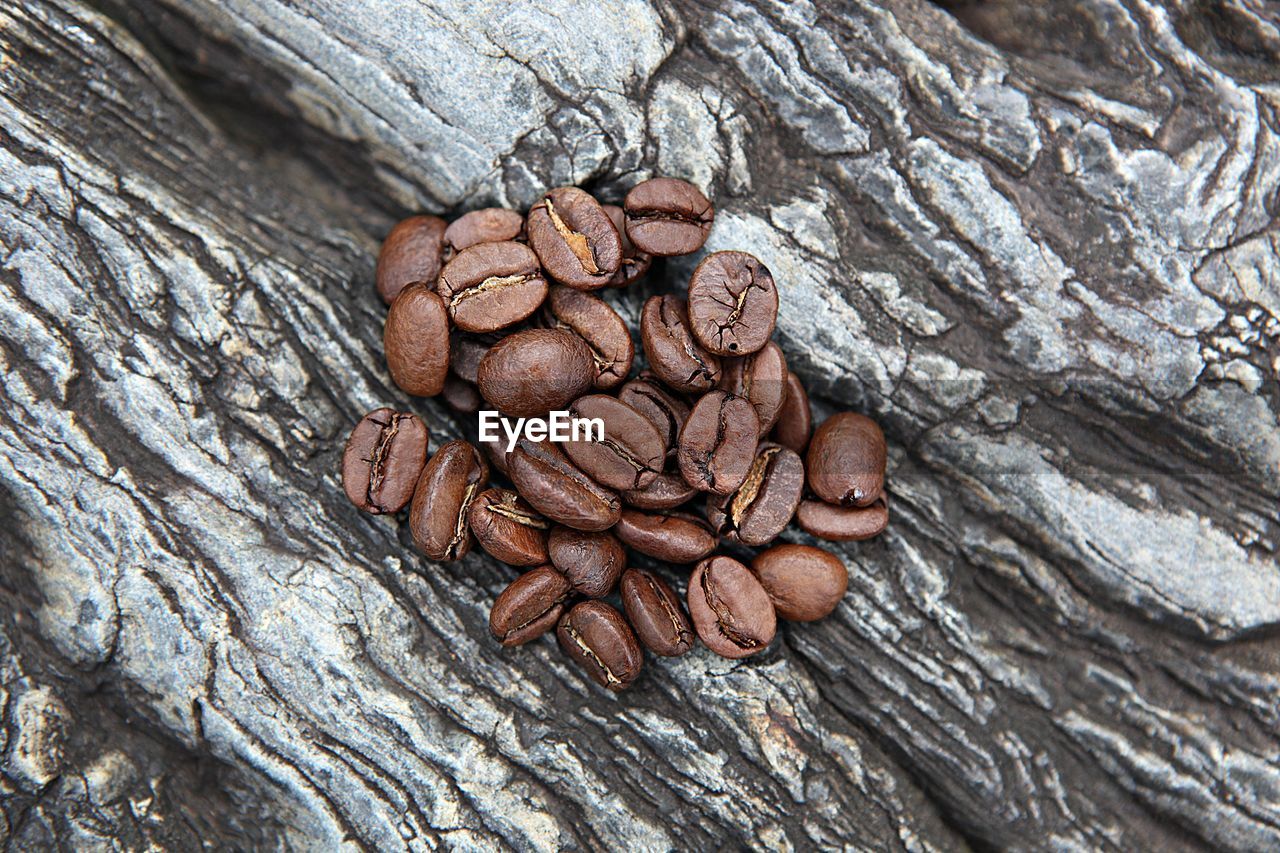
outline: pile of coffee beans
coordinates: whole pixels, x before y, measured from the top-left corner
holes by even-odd
[[[643,667],[643,650],[673,657],[692,650],[696,638],[720,656],[737,659],[759,653],[774,640],[777,619],[812,621],[832,613],[847,589],[847,570],[837,555],[805,544],[772,544],[794,519],[801,529],[824,540],[863,540],[887,526],[885,438],[876,422],[855,412],[838,412],[814,429],[807,393],[772,337],[780,302],[773,275],[759,259],[740,250],[709,253],[693,271],[685,296],[664,292],[645,301],[638,329],[645,369],[632,376],[637,356],[631,328],[598,291],[627,287],[646,275],[658,259],[697,252],[713,227],[714,206],[686,181],[656,177],[632,188],[621,207],[602,204],[582,189],[567,186],[546,192],[524,216],[506,209],[476,210],[448,223],[436,216],[414,216],[396,225],[381,248],[376,271],[377,291],[389,306],[383,338],[392,381],[411,396],[442,396],[454,411],[470,416],[487,407],[510,419],[544,417],[555,410],[604,423],[604,433],[551,442],[527,431],[515,443],[450,441],[428,455],[428,429],[415,414],[383,408],[368,413],[350,435],[342,463],[343,488],[354,505],[374,515],[407,511],[413,541],[432,561],[459,560],[477,543],[494,558],[525,571],[496,598],[490,614],[490,632],[504,646],[520,645],[554,630],[562,649],[604,687],[619,691],[634,682]],[[671,566],[690,568],[684,603],[664,575]]]

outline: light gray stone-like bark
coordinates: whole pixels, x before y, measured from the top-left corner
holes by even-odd
[[[1265,5],[1088,0],[1059,3],[649,3],[277,2],[273,0],[109,0],[98,9],[69,0],[37,0],[0,9],[0,594],[1,836],[18,847],[270,846],[769,847],[1271,848],[1280,843],[1280,422],[1280,19]],[[391,386],[381,360],[381,307],[370,282],[377,242],[399,214],[525,203],[543,187],[582,182],[608,198],[657,173],[688,177],[709,191],[719,210],[709,249],[747,248],[771,266],[783,296],[778,338],[821,412],[853,407],[880,418],[889,436],[893,524],[878,541],[843,547],[852,589],[830,620],[786,627],[767,656],[735,664],[701,652],[655,662],[635,689],[615,698],[593,688],[548,641],[507,652],[487,637],[487,606],[512,573],[479,554],[452,566],[423,561],[394,520],[363,517],[345,502],[335,474],[344,436],[363,411],[389,403],[421,412],[438,440],[472,431],[435,401],[409,401]],[[643,292],[620,298],[633,317]]]

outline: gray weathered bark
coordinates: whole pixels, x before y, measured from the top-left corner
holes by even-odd
[[[0,9],[0,400],[0,652],[4,804],[0,835],[14,845],[487,847],[710,846],[1265,848],[1280,845],[1280,509],[1280,124],[1280,16],[1265,4],[1071,0],[1063,3],[663,2],[492,4],[387,0],[358,4],[264,0],[30,0]],[[609,197],[653,172],[684,176],[709,189],[720,210],[709,248],[750,248],[773,269],[781,288],[780,343],[825,410],[852,406],[881,418],[891,441],[892,526],[880,540],[844,548],[852,589],[831,620],[789,627],[763,659],[731,664],[703,652],[651,664],[640,686],[617,698],[592,688],[548,642],[507,652],[487,638],[486,607],[511,573],[478,554],[455,566],[424,562],[393,520],[363,517],[345,502],[335,476],[343,438],[361,412],[383,403],[415,408],[441,438],[471,431],[436,402],[409,401],[391,386],[381,361],[381,307],[370,282],[377,240],[403,212],[526,203],[541,187],[584,182]]]

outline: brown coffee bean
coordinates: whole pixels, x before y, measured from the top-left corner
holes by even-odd
[[[667,449],[668,457],[675,454],[679,433],[688,417],[690,408],[684,400],[676,396],[648,374],[642,373],[640,377],[627,382],[618,392],[618,399],[645,417],[659,432]]]
[[[812,416],[807,392],[798,376],[788,370],[783,404],[771,436],[774,441],[802,455],[809,442],[812,429]]]
[[[643,654],[634,634],[622,616],[611,606],[599,601],[586,601],[578,604],[560,618],[557,628],[557,638],[563,651],[583,668],[600,685],[614,691],[620,691],[631,685],[639,676],[643,663]]]
[[[412,216],[398,223],[390,232],[382,245],[377,261],[375,276],[378,293],[386,304],[391,304],[407,284],[422,281],[428,290],[433,289],[440,270],[446,222],[437,216]]]
[[[550,523],[535,511],[513,491],[499,488],[490,488],[479,494],[468,512],[467,522],[476,540],[487,553],[505,563],[515,566],[535,566],[547,563],[549,559],[547,541]]]
[[[778,307],[778,293],[771,273],[757,258],[744,252],[729,251],[710,254],[694,270],[688,289],[688,313],[691,331],[700,344],[713,354],[740,356],[758,351],[768,342],[776,322]]]
[[[413,414],[397,412],[390,408],[380,408],[366,414],[353,430],[347,442],[342,459],[342,478],[344,490],[350,501],[361,510],[373,514],[395,513],[404,507],[412,497],[416,483],[426,461],[429,433],[424,423]]]
[[[524,244],[509,241],[496,243],[480,243],[463,250],[451,259],[440,274],[437,290],[446,305],[451,319],[458,328],[472,332],[490,332],[510,326],[530,316],[542,303],[548,293],[548,285],[542,275],[537,256]]]
[[[721,537],[753,547],[764,545],[776,538],[791,520],[800,504],[805,476],[803,464],[797,453],[779,445],[763,442],[742,485],[728,496],[709,496],[707,504],[707,520]]]
[[[485,487],[488,476],[488,468],[477,449],[465,441],[455,440],[444,444],[427,463],[417,483],[409,513],[410,530],[416,545],[433,561],[459,560],[469,552],[473,539],[466,522],[471,504]]]
[[[560,329],[529,329],[509,335],[491,347],[482,360],[477,371],[478,385],[483,398],[504,414],[515,417],[542,415],[553,409],[562,409],[589,389],[596,371],[590,349],[576,334]]]
[[[582,531],[560,525],[551,528],[548,540],[548,551],[551,561],[568,579],[575,592],[589,598],[601,598],[612,592],[626,566],[625,552],[620,542],[612,533],[605,531],[596,532]]]
[[[714,388],[720,377],[721,367],[719,359],[698,344],[690,332],[685,300],[669,294],[650,297],[646,302],[641,314],[641,340],[646,357],[654,374],[665,383],[678,391],[699,394]]]
[[[625,491],[621,493],[622,500],[629,506],[644,510],[663,510],[675,508],[687,502],[698,495],[699,491],[688,484],[678,472],[664,471],[651,483],[643,489]]]
[[[563,187],[549,191],[529,211],[525,229],[530,243],[546,272],[558,282],[580,290],[594,290],[607,284],[620,266],[622,258],[621,240],[617,230],[599,203],[587,193],[575,187]]]
[[[564,605],[571,592],[567,579],[552,566],[541,566],[523,574],[509,585],[495,600],[490,613],[490,632],[504,646],[510,647],[527,643],[555,627],[564,611]]]
[[[625,214],[622,207],[606,204],[602,206],[619,233],[622,246],[622,261],[618,270],[609,281],[609,286],[615,288],[627,287],[647,274],[652,264],[652,255],[637,250],[626,234],[625,227]]]
[[[722,390],[746,398],[755,406],[760,420],[762,437],[777,423],[786,393],[786,377],[788,373],[785,357],[781,349],[775,342],[769,341],[761,350],[747,357],[722,360],[722,374],[718,387]]]
[[[502,338],[497,335],[474,336],[455,330],[450,336],[450,371],[459,378],[471,384],[477,384],[479,363],[494,343]]]
[[[548,327],[567,330],[579,336],[590,349],[594,362],[593,387],[598,390],[606,390],[622,382],[630,371],[635,355],[634,345],[627,325],[612,307],[596,296],[557,284],[551,289],[543,311],[543,317]]]
[[[825,618],[837,607],[847,590],[848,578],[846,567],[837,556],[821,548],[797,544],[780,544],[759,553],[752,563],[752,568],[774,605],[778,617],[793,621],[812,621]]]
[[[740,659],[763,651],[772,641],[776,632],[776,614],[770,598],[754,574],[740,562],[725,556],[714,556],[705,560],[695,568],[689,580],[687,600],[690,615],[698,636],[710,650],[726,658]]]
[[[672,178],[659,177],[641,182],[628,193],[624,202],[627,235],[639,250],[658,256],[668,256],[689,254],[701,248],[710,232],[714,218],[714,208],[701,191],[688,182]]]
[[[674,563],[694,563],[708,556],[717,547],[718,539],[711,527],[703,518],[689,513],[673,512],[643,512],[625,508],[614,531],[619,539],[630,548],[659,560]]]
[[[501,208],[487,208],[468,212],[449,224],[444,233],[445,250],[447,255],[455,254],[477,244],[516,241],[523,239],[525,218],[517,211]]]
[[[579,530],[594,531],[605,530],[617,522],[621,509],[620,499],[616,493],[603,488],[570,462],[555,446],[548,442],[535,442],[522,438],[507,458],[508,474],[522,497],[547,518]]]
[[[759,423],[755,408],[746,399],[713,390],[702,397],[695,405],[679,436],[677,460],[681,473],[689,484],[700,490],[726,496],[739,487],[748,473],[755,455],[759,432]]]
[[[694,641],[692,626],[679,603],[679,599],[669,585],[651,572],[629,568],[622,576],[620,587],[621,597],[626,616],[641,643],[656,654],[669,657],[679,656],[692,649]]]
[[[443,300],[422,283],[418,282],[403,288],[389,309],[384,329],[384,349],[388,370],[394,383],[408,394],[419,396],[435,396],[441,392],[449,363],[448,319]]]
[[[880,427],[870,418],[851,412],[841,412],[831,416],[814,432],[806,458],[806,468],[809,486],[818,497],[827,502],[844,506],[866,507],[878,499],[883,489],[887,452],[885,439]]]
[[[484,404],[477,387],[465,381],[450,373],[445,379],[441,394],[442,399],[452,410],[461,414],[476,414]]]
[[[594,434],[561,443],[561,448],[574,464],[602,486],[613,489],[639,489],[651,483],[664,468],[666,447],[660,435],[650,422],[632,408],[612,397],[597,394],[580,397],[569,406],[571,418],[598,420],[603,424],[603,434],[597,439]]]
[[[490,440],[478,439],[477,443],[485,455],[491,466],[505,476],[510,476],[507,462],[509,455],[507,448],[507,438],[499,433],[497,437]]]
[[[806,500],[801,502],[796,514],[796,520],[801,528],[812,535],[831,541],[859,541],[869,539],[881,533],[887,527],[889,516],[886,497],[883,493],[875,503],[867,507],[841,507],[818,500]]]

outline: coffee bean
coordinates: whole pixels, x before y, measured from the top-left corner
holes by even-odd
[[[590,532],[557,525],[552,527],[548,539],[548,551],[551,562],[567,577],[575,592],[589,598],[601,598],[612,592],[626,566],[626,555],[621,543],[612,533],[606,531]]]
[[[755,408],[746,399],[718,391],[712,391],[702,397],[695,405],[679,436],[677,460],[681,473],[691,486],[717,495],[727,495],[739,487],[747,475],[755,455],[759,432],[759,423]]]
[[[644,510],[662,510],[671,509],[687,502],[698,495],[699,491],[688,484],[678,472],[664,471],[651,483],[643,489],[625,491],[621,493],[622,500],[629,506]]]
[[[579,530],[594,531],[605,530],[617,522],[621,509],[619,495],[600,486],[568,460],[555,446],[548,442],[535,442],[522,438],[507,458],[508,474],[522,496],[537,510],[549,519]]]
[[[448,318],[444,304],[440,297],[420,281],[403,288],[389,309],[384,329],[384,349],[388,370],[394,383],[408,394],[419,396],[435,396],[441,392],[449,365]]]
[[[653,258],[650,254],[637,250],[627,235],[625,229],[625,213],[619,205],[601,205],[619,233],[622,247],[622,260],[618,270],[609,281],[609,286],[615,288],[626,287],[643,277],[651,267]]]
[[[412,497],[416,483],[426,461],[429,432],[424,423],[413,414],[397,412],[390,408],[380,408],[366,414],[353,430],[347,442],[342,459],[342,478],[344,491],[353,504],[363,511],[373,514],[395,513],[404,507]]]
[[[541,566],[523,574],[509,585],[495,600],[490,613],[490,632],[504,646],[515,646],[527,643],[555,627],[564,611],[564,604],[571,592],[567,579],[552,566]]]
[[[587,193],[575,187],[564,187],[549,191],[529,211],[526,228],[529,243],[536,253],[546,272],[558,282],[580,290],[594,290],[607,284],[620,266],[622,257],[621,240],[617,230],[599,203]]]
[[[478,444],[492,467],[506,476],[510,476],[507,462],[509,455],[507,448],[507,439],[499,433],[496,437],[490,440],[478,439]]]
[[[535,566],[547,563],[549,559],[547,541],[550,524],[513,491],[499,488],[490,488],[479,494],[468,511],[467,522],[476,540],[487,553],[505,563],[516,566]]]
[[[796,514],[796,521],[803,530],[817,537],[833,541],[859,541],[871,538],[882,532],[887,525],[889,516],[886,497],[883,492],[876,502],[866,507],[841,507],[818,500],[806,500],[801,502]]]
[[[449,225],[443,234],[446,254],[455,254],[477,244],[516,241],[523,239],[525,219],[518,211],[501,208],[486,208],[465,213]]]
[[[883,489],[887,451],[884,435],[879,426],[870,418],[851,412],[843,412],[830,416],[814,433],[807,453],[806,466],[809,486],[818,497],[827,502],[844,506],[867,507],[879,497]]]
[[[479,363],[494,343],[501,339],[501,335],[494,334],[478,336],[455,330],[450,336],[450,371],[459,378],[471,384],[477,384]]]
[[[708,497],[706,518],[720,536],[753,547],[764,545],[776,538],[791,520],[800,504],[805,476],[803,464],[798,454],[778,444],[764,443],[759,446],[756,456],[742,485],[730,495]]]
[[[710,232],[714,218],[714,208],[704,195],[690,183],[679,179],[659,177],[642,182],[634,187],[625,197],[626,232],[633,244],[642,251],[659,256],[668,256],[689,254],[701,248]]]
[[[614,531],[619,539],[629,547],[643,554],[671,563],[694,563],[708,556],[718,544],[717,537],[709,524],[700,517],[689,513],[671,512],[646,513],[631,509],[624,509]]]
[[[770,430],[779,418],[786,392],[786,377],[788,373],[784,354],[777,344],[771,341],[756,353],[745,357],[722,360],[722,375],[718,387],[722,390],[746,398],[755,406],[760,420],[762,438]]]
[[[442,399],[452,410],[461,414],[476,414],[484,404],[477,387],[461,379],[451,373],[446,376],[441,394]]]
[[[483,398],[504,414],[515,417],[542,415],[553,409],[561,409],[588,390],[596,372],[590,349],[576,334],[561,329],[529,329],[507,336],[493,346],[482,359],[477,372],[478,385]]]
[[[643,654],[634,634],[620,613],[601,601],[587,601],[579,603],[561,617],[557,627],[558,642],[567,655],[581,666],[600,685],[614,691],[620,691],[631,685],[639,675],[643,664]]]
[[[771,273],[756,257],[743,252],[728,251],[709,254],[694,271],[688,289],[688,313],[691,331],[700,344],[713,354],[741,356],[758,351],[767,343],[774,329],[778,308],[778,293]]]
[[[686,402],[673,394],[653,378],[643,373],[639,377],[628,382],[618,391],[618,399],[642,415],[657,429],[665,444],[668,457],[675,454],[679,433],[688,417],[690,409]]]
[[[585,436],[562,443],[561,448],[574,464],[601,485],[613,489],[639,489],[651,483],[664,468],[666,447],[660,435],[650,422],[632,408],[612,397],[597,394],[580,397],[569,406],[571,418],[597,419],[603,423],[603,435],[598,439]]]
[[[598,390],[606,390],[624,381],[631,368],[635,352],[630,332],[625,322],[609,304],[590,294],[560,285],[552,286],[543,311],[543,318],[549,327],[567,330],[581,338],[591,351],[594,362],[593,387]]]
[[[437,216],[412,216],[398,223],[390,232],[382,245],[377,261],[375,276],[377,291],[385,303],[391,304],[407,284],[422,281],[428,289],[433,289],[440,270],[446,222]]]
[[[788,370],[783,404],[771,436],[774,441],[800,454],[804,453],[809,441],[812,429],[812,416],[807,392],[798,376]]]
[[[846,568],[839,558],[827,551],[813,546],[794,544],[781,544],[770,548],[757,555],[752,564],[752,568],[773,604],[779,618],[795,621],[813,621],[826,617],[837,607],[847,590],[848,576]]]
[[[776,617],[774,607],[762,585],[748,568],[738,561],[726,556],[714,556],[703,561],[695,568],[689,580],[687,600],[690,615],[698,636],[710,650],[724,657],[733,659],[744,658],[764,650],[772,641],[776,632]]]
[[[541,305],[547,294],[548,286],[534,252],[523,244],[515,242],[479,243],[458,253],[444,268],[440,274],[437,290],[445,303],[451,319],[458,328],[472,332],[491,332],[514,324],[528,317]]]
[[[640,642],[656,654],[669,657],[680,656],[693,648],[694,637],[692,626],[679,603],[679,599],[669,585],[651,572],[629,568],[622,576],[620,590],[625,614]]]
[[[459,560],[469,552],[473,539],[466,522],[471,504],[484,488],[488,477],[488,468],[477,449],[465,441],[455,440],[444,444],[427,463],[418,481],[410,508],[409,523],[414,541],[428,558],[438,561]]]
[[[654,374],[673,389],[688,393],[703,393],[715,387],[720,377],[721,368],[719,359],[703,348],[690,333],[685,300],[670,294],[650,297],[643,307],[641,318],[641,340],[646,357]]]

